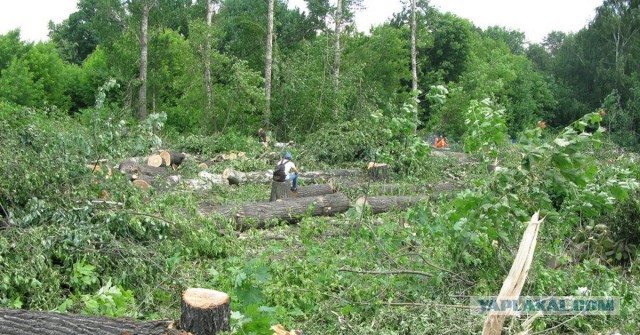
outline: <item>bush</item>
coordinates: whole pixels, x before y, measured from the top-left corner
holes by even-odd
[[[381,124],[377,124],[369,119],[356,119],[336,125],[328,125],[323,128],[309,137],[309,140],[305,143],[307,147],[314,148],[315,155],[319,161],[330,164],[337,164],[341,163],[362,161],[375,159],[376,152],[379,147],[383,146],[388,139],[390,134],[383,128]]]

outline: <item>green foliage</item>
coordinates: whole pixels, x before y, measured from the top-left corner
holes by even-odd
[[[84,314],[109,316],[113,317],[136,316],[131,313],[132,308],[135,304],[135,300],[133,296],[133,292],[129,290],[125,290],[119,286],[113,286],[110,280],[105,285],[98,290],[94,295],[83,295],[82,300],[85,304]]]
[[[346,162],[358,162],[374,160],[376,155],[376,151],[385,144],[392,134],[386,129],[382,123],[375,123],[371,117],[367,119],[356,119],[338,124],[328,125],[320,130],[304,144],[308,147],[315,148],[314,153],[318,160],[330,164],[336,164]]]
[[[485,162],[490,158],[497,159],[498,155],[499,147],[502,146],[507,138],[506,130],[505,111],[494,104],[489,98],[480,101],[472,100],[466,115],[465,125],[467,126],[467,130],[464,136],[464,148],[467,152],[480,154]]]
[[[415,104],[405,104],[401,110],[396,113],[399,115],[389,118],[384,116],[379,112],[371,115],[379,127],[386,127],[385,132],[387,136],[387,142],[376,150],[376,161],[388,163],[393,169],[402,175],[406,176],[410,176],[418,172],[417,170],[424,166],[424,161],[431,151],[429,145],[421,138],[413,133],[417,126],[414,117],[414,108]]]

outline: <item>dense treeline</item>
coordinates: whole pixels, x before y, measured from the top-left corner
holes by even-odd
[[[147,106],[151,113],[166,112],[168,128],[177,132],[209,134],[231,130],[252,131],[261,126],[265,106],[264,79],[267,4],[259,0],[228,0],[215,4],[211,27],[206,24],[207,2],[180,0],[147,1],[81,0],[76,11],[60,24],[50,26],[50,42],[34,44],[22,41],[18,30],[0,36],[0,98],[10,103],[36,107],[53,106],[73,114],[92,108],[98,88],[112,77],[120,86],[110,93],[110,101],[132,117],[139,109],[141,20],[145,6],[150,5],[148,25],[148,47]],[[515,136],[527,124],[543,119],[555,127],[565,126],[586,112],[602,107],[609,111],[611,135],[626,147],[635,147],[639,140],[637,133],[640,80],[638,76],[640,43],[639,1],[633,0],[606,0],[597,10],[588,26],[574,34],[551,32],[541,44],[527,44],[523,33],[498,27],[481,30],[468,21],[430,7],[427,1],[417,1],[417,52],[421,129],[449,134],[454,139],[464,133],[463,115],[471,100],[480,100],[489,97],[505,109],[510,135]],[[300,140],[330,124],[367,117],[377,109],[392,117],[404,103],[410,102],[411,83],[409,9],[396,14],[388,23],[373,28],[366,34],[354,31],[353,15],[360,5],[358,1],[347,1],[343,6],[340,58],[335,57],[334,7],[327,1],[307,0],[308,12],[288,9],[285,1],[276,1],[271,116],[268,126],[280,137]],[[444,104],[435,104],[430,93],[437,84],[448,88],[449,97]],[[211,68],[213,104],[208,108],[204,74],[205,63]],[[340,86],[334,87],[334,62],[339,58]]]

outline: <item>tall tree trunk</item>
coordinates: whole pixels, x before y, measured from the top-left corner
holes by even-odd
[[[272,59],[273,37],[274,0],[269,0],[268,7],[268,18],[267,37],[266,50],[265,73],[265,83],[266,105],[263,122],[266,129],[271,129],[270,125],[271,109],[271,75]]]
[[[206,20],[209,31],[207,33],[205,51],[205,80],[207,95],[207,112],[212,116],[214,131],[216,134],[218,131],[218,119],[214,104],[214,99],[212,86],[211,71],[211,41],[210,43],[211,35],[210,31],[212,24],[212,17],[215,11],[214,6],[214,0],[207,0],[207,5],[208,7]]]
[[[339,100],[338,98],[339,94],[340,72],[340,59],[341,53],[340,44],[340,40],[342,20],[342,14],[343,0],[337,0],[337,6],[335,16],[335,55],[333,68],[334,76],[334,96],[335,94],[334,116],[337,117],[339,110]]]
[[[411,0],[411,53],[412,75],[412,91],[415,96],[414,107],[414,119],[415,125],[413,131],[414,135],[417,133],[418,115],[418,106],[417,93],[418,89],[417,78],[417,63],[416,40],[416,17],[415,13],[416,9],[415,2],[417,0]]]
[[[140,42],[141,46],[140,65],[140,71],[139,78],[140,82],[139,95],[139,119],[146,119],[147,115],[147,76],[148,54],[148,24],[149,12],[153,4],[146,0],[143,7],[141,27],[141,35]]]

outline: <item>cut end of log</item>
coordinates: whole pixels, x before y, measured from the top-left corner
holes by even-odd
[[[164,162],[163,158],[159,155],[152,155],[147,158],[147,164],[148,166],[157,167],[163,166]]]
[[[200,163],[198,166],[199,168],[206,169],[208,168],[208,165],[207,164],[203,162],[204,163]]]
[[[362,197],[357,198],[355,202],[355,206],[356,211],[361,212],[365,207],[369,205],[368,200],[367,202],[367,197],[362,196]]]
[[[148,191],[151,187],[149,183],[144,180],[140,179],[138,179],[132,181],[133,186],[146,191],[147,189]]]
[[[197,288],[190,288],[183,292],[182,297],[184,302],[189,305],[195,308],[207,309],[208,308],[214,308],[226,304],[230,302],[230,297],[225,293],[209,289]]]
[[[171,164],[171,154],[167,151],[161,151],[158,156],[160,156],[164,165],[166,166],[170,166]]]

